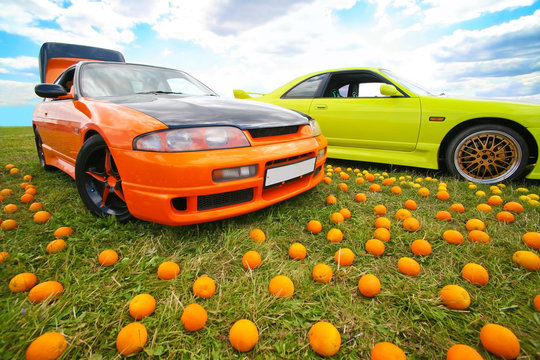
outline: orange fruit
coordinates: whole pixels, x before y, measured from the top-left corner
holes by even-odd
[[[45,211],[39,211],[34,214],[33,218],[36,223],[45,223],[50,219],[51,215],[49,212]]]
[[[197,331],[203,328],[207,322],[208,316],[206,310],[200,305],[196,303],[192,303],[184,308],[181,318],[181,320],[184,325],[184,329],[187,331]]]
[[[406,209],[400,209],[396,211],[395,216],[399,221],[403,221],[407,218],[412,217],[412,215],[410,211]]]
[[[18,209],[18,206],[14,204],[8,204],[4,206],[3,211],[4,213],[9,214],[15,213]]]
[[[422,197],[427,197],[431,194],[430,193],[429,189],[425,187],[421,187],[418,191],[418,194]]]
[[[540,257],[536,254],[534,252],[521,250],[523,251],[517,251],[513,254],[512,259],[515,263],[529,271],[535,271],[540,269]]]
[[[333,274],[331,267],[325,264],[320,263],[316,265],[313,269],[312,274],[313,279],[317,282],[322,283],[327,283],[331,281]]]
[[[332,181],[332,179],[330,177],[326,176],[323,178],[323,182],[326,184],[330,184]]]
[[[473,230],[468,233],[468,238],[470,241],[477,242],[488,243],[490,239],[490,236],[486,233],[484,231],[478,230]]]
[[[0,264],[1,264],[10,257],[9,253],[5,252],[0,252]]]
[[[61,334],[57,332],[48,332],[43,334],[34,340],[28,347],[26,351],[25,356],[26,360],[54,360],[60,357],[67,347],[67,343],[65,337]]]
[[[27,291],[34,287],[37,282],[37,278],[35,274],[27,272],[13,276],[9,283],[9,287],[10,291],[14,293],[23,292]]]
[[[365,246],[365,250],[369,253],[376,256],[380,256],[384,253],[385,249],[385,245],[384,244],[381,240],[377,239],[371,239],[366,242]]]
[[[30,290],[28,294],[28,298],[31,302],[35,304],[40,302],[44,300],[48,300],[51,301],[58,298],[62,295],[63,291],[63,287],[59,282],[55,281],[45,281],[47,282],[40,283],[36,285]]]
[[[450,195],[447,191],[441,190],[442,191],[438,191],[436,196],[437,198],[438,199],[442,201],[446,201],[450,199]]]
[[[427,241],[423,239],[416,239],[411,245],[411,251],[416,255],[420,255],[425,256],[430,255],[432,251],[432,247],[430,243]]]
[[[320,222],[316,220],[310,220],[307,225],[307,230],[314,234],[317,234],[321,232],[322,230],[322,226]]]
[[[487,270],[482,266],[478,264],[472,263],[467,263],[462,270],[462,275],[465,279],[474,284],[483,286],[487,284],[489,280],[489,275]]]
[[[38,202],[33,202],[29,207],[29,211],[34,212],[36,212],[42,209],[43,209],[43,204]]]
[[[13,174],[11,175],[19,173],[20,170],[17,168],[13,168],[11,169],[10,170],[10,174]]]
[[[450,212],[446,211],[442,210],[444,211],[438,211],[436,215],[437,220],[445,220],[450,221],[452,218],[452,216]]]
[[[383,228],[390,229],[391,225],[391,222],[388,218],[384,217],[378,217],[375,221],[375,227],[378,228]]]
[[[483,357],[473,348],[469,346],[461,344],[454,345],[448,350],[446,360],[483,360]]]
[[[478,219],[469,219],[466,223],[466,228],[468,231],[477,230],[481,230],[481,231],[485,230],[485,223],[482,221]]]
[[[10,189],[6,188],[1,190],[0,191],[0,195],[4,196],[5,197],[9,196],[13,194],[13,191]]]
[[[179,265],[174,262],[170,261],[165,261],[159,265],[157,272],[158,278],[164,280],[169,280],[174,278],[180,273],[180,269]]]
[[[372,348],[371,355],[371,360],[406,360],[406,356],[403,350],[396,345],[388,342],[379,342]]]
[[[294,285],[292,281],[289,277],[283,275],[280,275],[273,277],[269,284],[269,290],[272,295],[279,297],[289,297],[293,295],[294,291]]]
[[[116,348],[122,355],[127,356],[133,354],[139,353],[143,349],[147,342],[148,336],[146,328],[142,323],[138,322],[133,322],[123,327],[120,331],[117,336],[116,343]]]
[[[443,239],[447,242],[451,244],[455,244],[457,245],[461,244],[464,240],[463,236],[459,231],[455,230],[446,230],[443,234]]]
[[[33,177],[33,176],[28,174],[24,176],[23,179],[25,181],[32,181]]]
[[[46,248],[47,253],[52,254],[57,253],[67,248],[67,246],[66,242],[62,239],[57,239],[48,243],[48,244]]]
[[[334,259],[337,264],[341,266],[349,266],[353,263],[355,256],[352,250],[348,248],[342,248],[335,252]]]
[[[375,180],[375,176],[372,174],[369,173],[365,175],[365,179],[370,182],[373,182]]]
[[[391,236],[390,232],[388,229],[384,228],[377,228],[374,232],[373,234],[373,238],[378,239],[382,241],[387,242],[390,240]]]
[[[343,215],[339,212],[335,212],[330,215],[330,219],[333,223],[338,224],[343,222],[344,220],[344,219]]]
[[[487,351],[497,356],[507,359],[513,359],[517,358],[520,352],[520,344],[518,339],[511,330],[498,324],[488,323],[481,328],[480,335],[480,339],[482,344]]]
[[[420,229],[420,225],[419,221],[415,218],[413,217],[409,217],[404,220],[402,224],[404,229],[410,232],[414,232]]]
[[[390,178],[385,178],[382,182],[383,185],[385,186],[389,186],[393,185],[394,182],[395,181]]]
[[[375,192],[380,192],[381,190],[381,186],[378,184],[371,184],[369,188],[370,191]]]
[[[266,237],[264,232],[260,229],[256,228],[250,231],[249,235],[252,240],[256,242],[264,242]]]
[[[193,292],[195,296],[201,297],[207,299],[211,297],[215,292],[215,283],[213,279],[206,275],[203,275],[196,279],[193,285]]]
[[[35,187],[27,186],[25,190],[25,194],[27,194],[36,195],[37,193],[37,189],[36,191]]]
[[[490,205],[483,203],[477,205],[476,209],[483,212],[490,212],[492,211],[492,207]]]
[[[355,184],[361,185],[365,183],[365,182],[364,178],[360,177],[357,177],[355,181],[357,183]]]
[[[242,261],[242,265],[247,269],[255,269],[259,267],[262,261],[260,254],[256,251],[247,251],[243,256]]]
[[[357,202],[365,202],[367,199],[366,195],[363,193],[358,193],[357,195],[356,193],[354,200]]]
[[[315,352],[321,356],[328,357],[335,355],[339,350],[341,346],[341,336],[339,332],[334,325],[325,321],[321,321],[314,324],[310,329],[308,335],[310,345]]]
[[[402,193],[402,188],[398,186],[394,186],[391,188],[391,192],[396,195],[398,195]]]
[[[508,224],[514,222],[515,218],[513,214],[507,211],[502,211],[498,213],[497,212],[496,218],[498,221],[503,222]]]
[[[289,253],[289,257],[295,260],[301,260],[305,258],[307,254],[307,251],[305,246],[300,243],[297,242],[292,244],[289,248],[288,253]]]
[[[16,220],[10,219],[8,219],[3,221],[0,224],[0,228],[5,231],[11,230],[19,226]]]
[[[398,260],[398,270],[402,273],[406,275],[412,276],[416,276],[420,273],[421,269],[420,264],[416,261],[413,259],[409,257],[403,257]]]
[[[258,330],[256,326],[252,321],[246,319],[242,319],[235,322],[232,326],[229,332],[229,340],[231,344],[237,351],[244,352],[250,351],[258,342]]]
[[[156,302],[155,298],[151,295],[146,293],[136,295],[130,302],[129,305],[129,312],[132,317],[137,320],[140,320],[145,317],[153,313],[156,307]]]
[[[449,209],[451,211],[459,213],[464,213],[465,209],[463,205],[459,203],[455,203],[451,205]]]
[[[340,179],[343,180],[347,180],[351,177],[346,173],[342,172],[341,174],[340,172]]]
[[[540,312],[540,294],[536,295],[533,301],[534,306],[536,309],[536,310]]]
[[[336,196],[332,195],[328,195],[330,196],[327,196],[326,201],[325,199],[326,203],[326,204],[333,205],[333,204],[337,204],[338,201]]]
[[[497,195],[494,195],[490,197],[487,202],[490,206],[497,206],[502,204],[503,203],[503,199],[501,197]]]
[[[540,233],[536,232],[526,232],[522,237],[522,241],[526,243],[528,247],[538,250],[540,250]]]
[[[386,214],[387,210],[386,206],[379,204],[374,207],[373,210],[375,214],[381,216]]]
[[[334,172],[337,173],[343,172],[342,171],[341,167],[336,167],[335,169],[334,167]]]
[[[404,206],[407,209],[411,210],[415,210],[417,209],[417,205],[416,201],[412,200],[413,199],[409,199],[405,201]]]
[[[62,238],[69,235],[73,234],[73,229],[69,228],[71,227],[63,226],[65,227],[61,227],[56,230],[55,230],[54,234],[55,238]]]
[[[341,191],[346,192],[348,189],[348,185],[344,183],[339,183],[338,186]]]
[[[380,281],[376,275],[370,274],[364,274],[359,280],[358,286],[359,290],[363,296],[368,297],[373,297],[380,293],[381,285]]]
[[[24,203],[29,203],[33,201],[34,201],[34,196],[31,194],[23,194],[20,199],[21,202]]]
[[[517,214],[519,214],[523,212],[524,211],[524,207],[519,203],[514,201],[511,201],[504,204],[503,208],[504,210],[513,212]]]
[[[10,164],[5,165],[5,169],[8,170],[13,169],[11,168],[15,168],[15,165],[10,163]]]
[[[470,304],[470,296],[468,292],[463,288],[457,285],[446,285],[441,289],[440,293],[440,297],[443,303],[449,308],[462,310],[468,308]]]
[[[98,258],[98,262],[103,266],[110,266],[114,264],[118,261],[119,256],[118,256],[117,252],[111,249],[106,249],[108,250],[104,250],[99,254]]]
[[[331,228],[327,234],[327,240],[332,243],[341,242],[343,239],[343,234],[341,230],[335,228]]]
[[[350,210],[346,209],[348,208],[344,208],[339,211],[345,220],[350,219],[352,215]]]

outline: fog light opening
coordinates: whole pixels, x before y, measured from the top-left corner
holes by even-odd
[[[235,167],[231,168],[219,169],[213,171],[212,176],[214,182],[222,182],[248,178],[253,177],[257,174],[258,165],[246,165],[248,166]]]
[[[327,149],[325,146],[324,148],[319,150],[317,156],[317,160],[319,160],[325,156],[326,154]]]

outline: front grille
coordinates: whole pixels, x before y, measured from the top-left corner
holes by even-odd
[[[197,207],[199,211],[212,209],[247,202],[253,200],[253,188],[216,194],[199,196],[197,202]]]
[[[298,131],[299,126],[286,126],[282,127],[270,128],[256,129],[252,129],[248,130],[252,138],[268,137],[272,136],[287,135],[297,133]]]
[[[312,153],[305,153],[307,154],[303,154],[286,158],[279,159],[267,162],[265,165],[266,168],[282,164],[290,163],[306,159],[314,156],[314,154]]]

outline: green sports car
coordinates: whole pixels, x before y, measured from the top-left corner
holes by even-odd
[[[234,97],[271,103],[308,114],[318,122],[329,143],[328,157],[332,158],[373,162],[437,169],[447,169],[450,173],[478,183],[492,184],[522,176],[532,179],[540,179],[540,167],[536,166],[540,141],[540,105],[481,100],[453,99],[434,95],[385,69],[373,68],[350,68],[317,72],[302,76],[268,94],[249,93],[242,90],[234,90]]]

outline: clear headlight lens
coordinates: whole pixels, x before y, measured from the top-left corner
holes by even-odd
[[[322,134],[322,132],[319,125],[317,121],[313,119],[312,119],[308,121],[310,122],[309,123],[314,137]]]
[[[222,182],[235,180],[247,178],[255,176],[257,173],[258,166],[256,165],[250,165],[238,167],[229,168],[214,170],[212,174],[213,181],[218,182]]]

